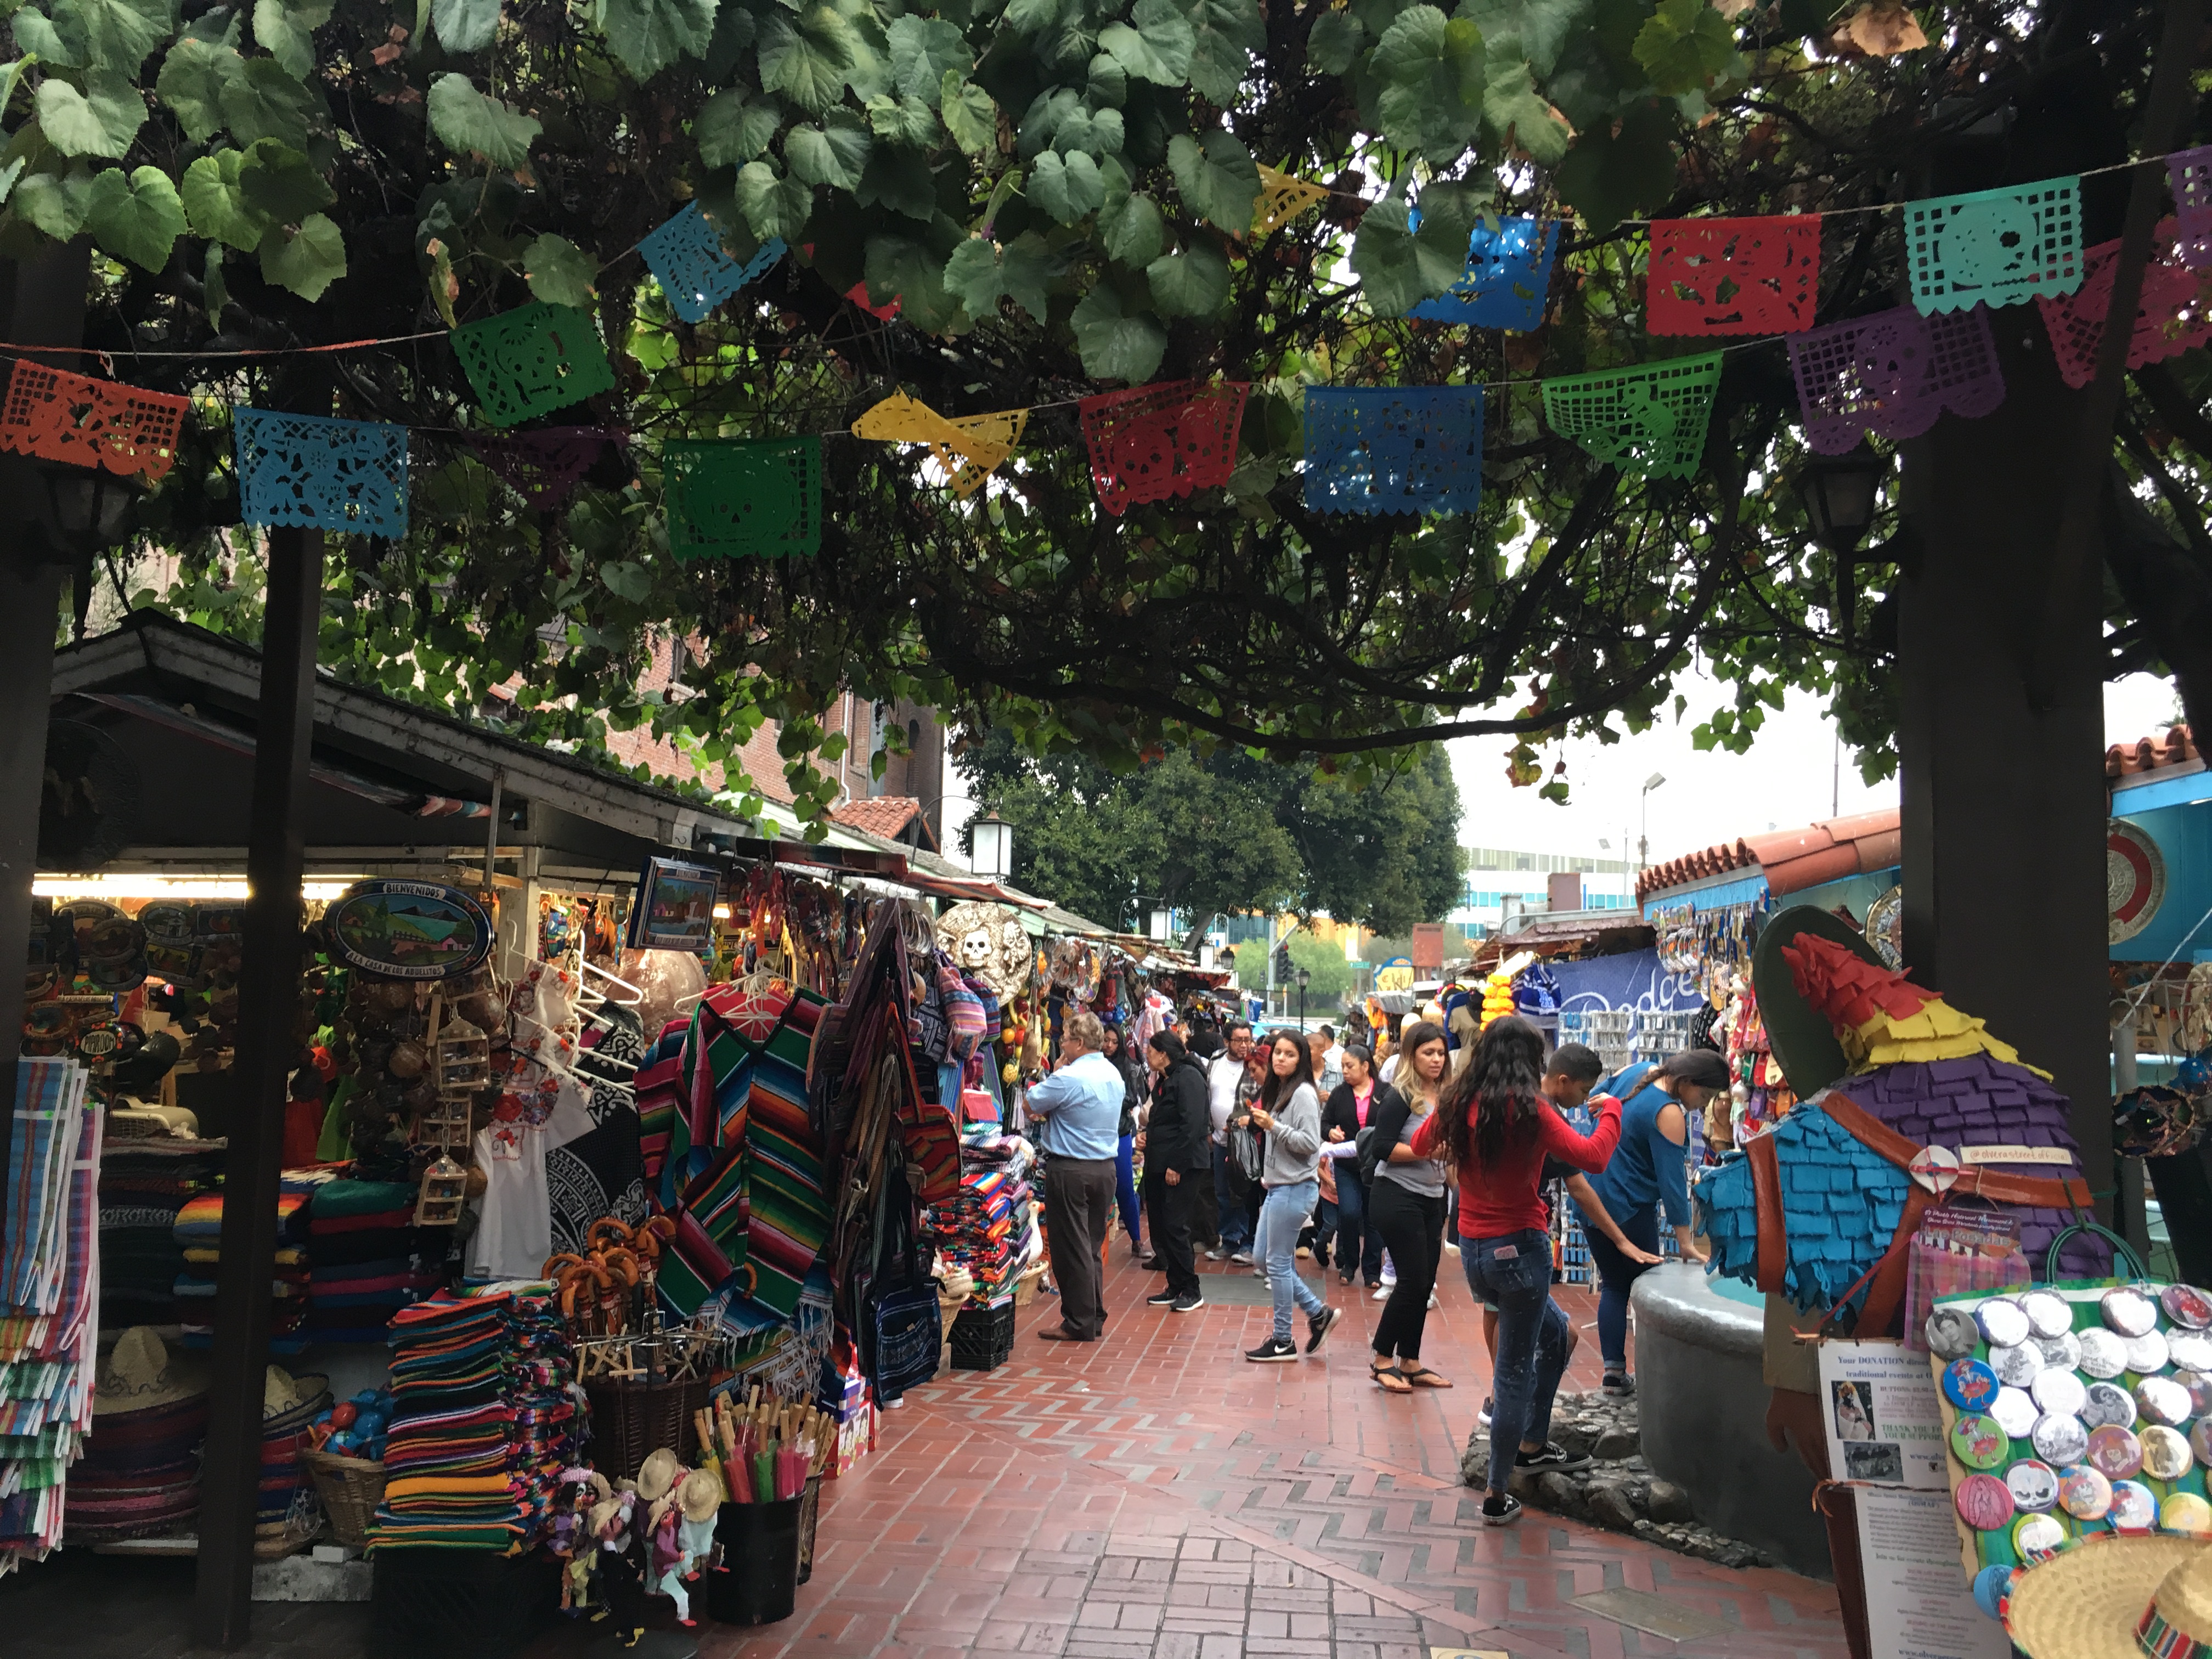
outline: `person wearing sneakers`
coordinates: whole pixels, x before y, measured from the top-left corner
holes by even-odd
[[[1416,1157],[1445,1152],[1458,1172],[1462,1263],[1476,1298],[1496,1303],[1499,1321],[1487,1492],[1481,1508],[1485,1525],[1501,1526],[1518,1520],[1522,1505],[1506,1489],[1513,1468],[1568,1471],[1588,1465],[1547,1439],[1553,1407],[1565,1363],[1568,1322],[1550,1296],[1553,1257],[1539,1182],[1546,1156],[1586,1172],[1601,1170],[1620,1141],[1620,1103],[1607,1096],[1597,1099],[1598,1123],[1590,1135],[1581,1134],[1553,1108],[1542,1086],[1546,1067],[1543,1035],[1528,1019],[1509,1014],[1484,1029],[1469,1063],[1444,1083],[1437,1110],[1423,1121],[1412,1146]]]
[[[1322,1144],[1320,1099],[1313,1082],[1311,1050],[1297,1034],[1279,1031],[1269,1040],[1267,1074],[1260,1098],[1250,1109],[1251,1122],[1267,1135],[1261,1182],[1265,1189],[1257,1241],[1272,1294],[1273,1315],[1272,1337],[1244,1356],[1256,1364],[1295,1360],[1299,1351],[1291,1336],[1293,1304],[1308,1315],[1307,1354],[1318,1351],[1338,1316],[1297,1273],[1294,1253],[1298,1233],[1319,1199],[1318,1167]]]
[[[1434,1157],[1416,1155],[1413,1144],[1419,1131],[1437,1109],[1439,1085],[1447,1064],[1446,1038],[1441,1028],[1425,1023],[1414,1027],[1405,1036],[1406,1064],[1399,1071],[1407,1091],[1395,1091],[1373,1112],[1373,1183],[1369,1191],[1370,1214],[1396,1267],[1396,1281],[1374,1331],[1370,1376],[1389,1393],[1410,1394],[1415,1387],[1449,1388],[1449,1382],[1421,1363],[1420,1348],[1439,1259],[1446,1186],[1444,1170]]]
[[[1601,1285],[1597,1320],[1606,1395],[1627,1395],[1634,1390],[1626,1357],[1629,1300],[1634,1280],[1660,1261],[1657,1212],[1662,1205],[1686,1262],[1702,1263],[1706,1258],[1693,1237],[1686,1165],[1687,1111],[1702,1111],[1709,1101],[1731,1086],[1727,1062],[1717,1051],[1699,1048],[1679,1053],[1662,1063],[1629,1067],[1613,1085],[1623,1101],[1621,1139],[1617,1152],[1575,1197]]]
[[[1202,1181],[1210,1179],[1212,1169],[1206,1081],[1204,1071],[1172,1032],[1160,1032],[1149,1038],[1145,1054],[1155,1079],[1152,1109],[1145,1130],[1137,1139],[1144,1157],[1146,1184],[1158,1261],[1168,1279],[1162,1291],[1146,1298],[1147,1304],[1185,1314],[1206,1305],[1192,1252],[1189,1224],[1190,1205]]]

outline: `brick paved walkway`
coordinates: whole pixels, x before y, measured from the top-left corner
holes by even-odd
[[[1840,1659],[1845,1651],[1830,1586],[1779,1571],[1730,1571],[1622,1536],[1531,1513],[1515,1528],[1484,1529],[1456,1462],[1486,1389],[1480,1322],[1455,1257],[1448,1257],[1424,1357],[1459,1387],[1386,1398],[1368,1380],[1364,1358],[1377,1305],[1328,1278],[1329,1298],[1347,1315],[1320,1358],[1260,1367],[1241,1358],[1267,1334],[1267,1310],[1221,1304],[1179,1317],[1140,1305],[1159,1280],[1117,1258],[1109,1276],[1109,1328],[1098,1345],[1052,1346],[1033,1334],[1060,1315],[1048,1297],[1022,1312],[1013,1359],[994,1373],[943,1376],[885,1414],[880,1450],[851,1477],[825,1487],[815,1571],[790,1621],[751,1633],[701,1625],[702,1659],[945,1659],[990,1652],[1103,1659],[1413,1659],[1469,1650],[1536,1659],[1665,1653],[1722,1659]],[[1573,1603],[1605,1590],[1636,1592],[1628,1616],[1704,1619],[1709,1632],[1676,1644]],[[1588,1332],[1568,1385],[1595,1386],[1594,1334]],[[1589,1298],[1570,1290],[1561,1298],[1579,1325],[1594,1316]]]

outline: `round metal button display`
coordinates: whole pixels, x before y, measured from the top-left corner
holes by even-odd
[[[1962,1411],[1980,1412],[1994,1399],[2000,1385],[1996,1376],[1990,1365],[1978,1359],[1966,1358],[1951,1362],[1942,1374],[1942,1389],[1947,1398]]]
[[[2106,1425],[2092,1431],[2088,1437],[2087,1459],[2090,1465],[2112,1480],[2130,1478],[2140,1473],[2143,1466],[2142,1447],[2137,1436],[2128,1428]]]
[[[1975,1413],[1958,1416],[1949,1431],[1949,1443],[1954,1455],[1970,1469],[1984,1470],[1996,1468],[2009,1456],[2009,1438],[1992,1419]],[[2086,1449],[2086,1434],[2081,1437]]]
[[[2169,1358],[2175,1367],[2201,1372],[2212,1372],[2212,1333],[2176,1329],[2166,1333]]]
[[[2097,1382],[2087,1385],[2083,1407],[2078,1414],[2092,1430],[2108,1425],[2128,1428],[2135,1423],[2137,1413],[2134,1398],[2127,1390],[2111,1382]]]
[[[2053,1413],[2039,1418],[2031,1431],[2030,1440],[2039,1458],[2057,1467],[2081,1462],[2087,1456],[2089,1434],[2078,1419],[2068,1414]]]
[[[2055,1553],[2065,1545],[2068,1535],[2064,1526],[2053,1515],[2033,1514],[2022,1516],[2015,1522],[2013,1534],[2014,1549],[2023,1563],[2033,1565]]]
[[[2212,1418],[2200,1419],[2190,1431],[2190,1441],[2192,1451],[2197,1462],[2212,1469]]]
[[[2102,1519],[2110,1510],[2112,1497],[2111,1482],[2097,1470],[2086,1465],[2077,1465],[2059,1470],[2059,1505],[2070,1516],[2083,1522]]]
[[[1957,1511],[1968,1525],[1978,1530],[1993,1530],[2006,1525],[2014,1516],[2015,1506],[2007,1482],[1990,1474],[1973,1474],[1963,1478],[1954,1497]]]
[[[2079,1356],[2078,1368],[2091,1377],[2108,1379],[2118,1377],[2127,1370],[2125,1340],[2110,1331],[2101,1328],[2091,1328],[2080,1333],[2078,1338]]]
[[[2201,1417],[2212,1413],[2212,1373],[2191,1370],[2180,1370],[2174,1373],[2172,1380],[2188,1390],[2191,1397],[2192,1417]]]
[[[2141,1432],[2142,1469],[2153,1479],[2166,1481],[2177,1480],[2188,1473],[2195,1462],[2188,1439],[2178,1429],[2164,1425],[2150,1425]]]
[[[2016,1388],[2027,1388],[2044,1368],[2043,1358],[2039,1349],[2033,1342],[2010,1346],[1994,1346],[1988,1351],[1987,1363],[2002,1383]]]
[[[1997,1297],[1982,1304],[1975,1310],[1976,1322],[1984,1340],[1992,1346],[2016,1345],[2027,1340],[2031,1328],[2027,1313],[2016,1301]]]
[[[2002,1388],[1986,1412],[2009,1437],[2017,1439],[2027,1439],[2041,1413],[2030,1395],[2024,1390],[2013,1388]],[[2132,1399],[2126,1399],[2130,1422],[2133,1417]]]
[[[2212,1504],[2195,1493],[2184,1492],[2169,1494],[2160,1504],[2159,1523],[2160,1529],[2166,1532],[2201,1535],[2212,1532]]]
[[[2079,1367],[2081,1357],[2081,1342],[2075,1333],[2069,1331],[2053,1337],[2039,1337],[2033,1339],[2033,1345],[2039,1352],[2045,1367],[2071,1370]]]
[[[2179,1426],[2187,1422],[2191,1414],[2190,1392],[2170,1377],[2153,1376],[2140,1380],[2133,1392],[2142,1416],[2149,1423]]]
[[[2148,1486],[2132,1480],[2113,1482],[2112,1506],[2106,1518],[2112,1526],[2120,1531],[2149,1531],[2157,1525],[2158,1502]]]
[[[2010,1592],[2015,1567],[2000,1565],[1984,1568],[1974,1577],[1972,1593],[1979,1609],[1993,1620],[2000,1618],[2002,1601]]]
[[[2072,1416],[2080,1413],[2086,1403],[2086,1387],[2079,1377],[2072,1371],[2045,1370],[2037,1375],[2030,1391],[2043,1412]]]
[[[2053,1338],[2071,1331],[2073,1325],[2072,1304],[2055,1293],[2046,1290],[2025,1292],[2020,1298],[2020,1304],[2027,1316],[2033,1334],[2039,1338]]]
[[[2057,1478],[2056,1470],[2036,1460],[2023,1460],[2012,1465],[2006,1472],[2004,1479],[2013,1501],[2021,1510],[2033,1513],[2048,1511],[2057,1503]]]
[[[2164,1286],[2160,1292],[2160,1301],[2168,1318],[2173,1324],[2191,1330],[2203,1330],[2212,1327],[2212,1297],[2192,1285],[2177,1284]]]
[[[2128,1370],[2141,1376],[2150,1376],[2164,1370],[2169,1363],[2168,1342],[2166,1337],[2156,1330],[2125,1341]]]
[[[2107,1291],[2100,1299],[2100,1313],[2104,1324],[2124,1337],[2141,1336],[2157,1328],[2158,1306],[2152,1297],[2136,1289],[2124,1287]]]
[[[1923,1329],[1929,1351],[1940,1358],[1948,1361],[1970,1356],[1981,1338],[1972,1316],[1958,1307],[1938,1307],[1929,1315]]]

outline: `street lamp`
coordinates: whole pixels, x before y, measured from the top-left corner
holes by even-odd
[[[973,874],[989,879],[1004,879],[1011,876],[1012,839],[1012,827],[1000,819],[994,811],[987,817],[970,824],[971,842],[970,866]]]
[[[27,491],[31,513],[52,554],[73,568],[75,638],[82,641],[93,591],[94,560],[127,538],[134,507],[143,493],[134,481],[96,468],[40,468],[46,477],[45,489]]]
[[[1833,556],[1836,565],[1836,619],[1838,634],[1848,644],[1855,629],[1856,564],[1868,562],[1858,550],[1873,526],[1878,489],[1889,465],[1863,440],[1858,447],[1841,456],[1809,458],[1799,469],[1796,485],[1815,539]]]
[[[1662,774],[1655,772],[1643,785],[1640,795],[1640,822],[1638,848],[1639,872],[1648,865],[1648,797],[1650,793],[1666,782]]]
[[[1306,1012],[1306,993],[1311,981],[1311,973],[1310,969],[1301,966],[1296,971],[1295,978],[1299,995],[1298,1016],[1301,1032],[1304,1031]]]

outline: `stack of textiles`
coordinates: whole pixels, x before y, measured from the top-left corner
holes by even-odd
[[[958,1196],[925,1211],[925,1222],[939,1250],[950,1263],[966,1268],[975,1282],[972,1300],[988,1306],[1012,1296],[1014,1280],[1030,1259],[1035,1236],[1033,1194],[1026,1176],[1034,1161],[1030,1144],[1018,1136],[1000,1136],[996,1124],[988,1124],[963,1140],[961,1155],[962,1172]]]
[[[104,1147],[99,1173],[101,1325],[110,1328],[176,1323],[179,1319],[173,1286],[186,1265],[174,1231],[179,1212],[191,1197],[212,1188],[222,1174],[225,1142],[151,1138],[113,1140]]]
[[[392,1315],[441,1288],[452,1230],[415,1227],[412,1223],[419,1189],[415,1182],[336,1179],[316,1189],[308,1208],[307,1254],[312,1296],[305,1330],[313,1343],[383,1343]]]
[[[26,1556],[40,1560],[60,1540],[64,1522],[65,1483],[92,1421],[98,1292],[97,1190],[103,1120],[98,1103],[88,1098],[85,1069],[71,1059],[25,1058],[19,1063],[9,1161],[9,1212],[0,1233],[0,1577]]]
[[[306,1323],[310,1292],[309,1270],[306,1251],[309,1201],[317,1188],[334,1177],[325,1170],[283,1170],[281,1176],[273,1281],[270,1352],[296,1355],[307,1347]],[[197,1349],[210,1346],[222,1217],[223,1194],[219,1191],[194,1196],[179,1210],[173,1234],[183,1249],[186,1265],[175,1281],[185,1345]]]
[[[571,1358],[550,1285],[497,1285],[470,1295],[443,1292],[400,1310],[392,1320],[393,1414],[386,1443],[385,1495],[369,1535],[369,1550],[426,1547],[500,1550],[526,1546],[550,1520],[559,1471],[577,1452],[578,1431],[570,1387]]]
[[[189,1529],[200,1502],[200,1458],[208,1417],[208,1364],[203,1357],[168,1347],[153,1329],[138,1327],[124,1333],[101,1364],[83,1461],[67,1484],[65,1541],[75,1545],[108,1542],[143,1536],[169,1536]]]
[[[256,1515],[256,1538],[295,1540],[313,1534],[320,1523],[320,1506],[301,1453],[312,1446],[311,1423],[332,1403],[327,1376],[304,1373],[295,1377],[273,1364],[265,1371],[262,1437],[262,1463]]]

